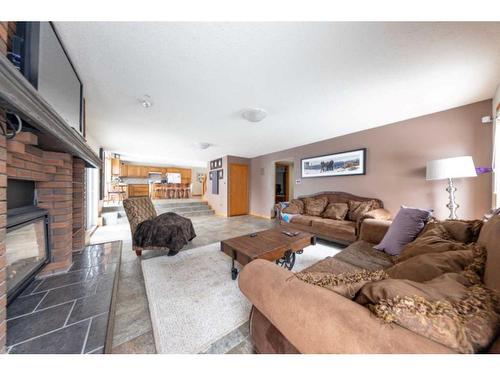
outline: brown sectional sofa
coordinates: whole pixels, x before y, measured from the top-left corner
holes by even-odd
[[[322,192],[311,195],[298,197],[298,199],[303,200],[307,198],[317,198],[326,197],[329,203],[347,203],[350,201],[358,201],[362,202],[372,200],[376,202],[377,208],[370,211],[357,221],[331,219],[320,216],[313,216],[304,214],[294,215],[289,223],[281,219],[283,210],[289,202],[285,202],[285,204],[277,204],[275,208],[276,212],[276,217],[279,221],[280,225],[293,229],[305,231],[315,234],[320,238],[338,243],[347,245],[353,243],[357,239],[362,221],[368,218],[383,220],[389,220],[391,216],[390,212],[384,209],[382,200],[374,198],[361,197],[345,192]]]
[[[251,336],[256,349],[259,353],[455,353],[452,349],[393,323],[388,324],[375,317],[366,307],[325,288],[307,283],[295,277],[291,277],[292,273],[264,260],[256,260],[245,266],[240,275],[239,284],[241,290],[253,304],[250,320]],[[372,248],[373,244],[380,242],[389,227],[390,222],[370,219],[363,222],[358,240],[333,257],[329,257],[309,267],[306,271],[329,272],[336,274],[362,269],[373,270],[385,269],[394,263],[390,256]],[[487,250],[487,257],[483,281],[486,287],[500,292],[500,216],[495,216],[483,226],[477,243]],[[493,353],[500,353],[500,338],[497,330],[496,338],[488,352]]]

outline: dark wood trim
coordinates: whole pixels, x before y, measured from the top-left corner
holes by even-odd
[[[41,96],[36,90],[5,56],[0,55],[0,105],[10,110],[14,111],[23,119],[42,132],[50,135],[61,142],[63,151],[69,153],[82,159],[91,167],[101,167],[101,162],[98,156],[87,144],[84,138],[61,117]]]

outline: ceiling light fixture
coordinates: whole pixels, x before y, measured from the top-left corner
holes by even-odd
[[[249,108],[242,111],[242,117],[251,122],[259,122],[263,120],[267,115],[267,113],[265,110],[258,108]]]
[[[150,96],[146,94],[146,95],[143,96],[143,98],[139,99],[139,101],[144,108],[150,108],[153,104]]]

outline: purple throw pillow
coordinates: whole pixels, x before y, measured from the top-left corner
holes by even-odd
[[[375,249],[386,252],[391,255],[399,255],[401,252],[404,246],[413,241],[422,230],[429,219],[431,218],[432,210],[426,210],[413,208],[402,206],[397,214],[380,244],[374,246]]]

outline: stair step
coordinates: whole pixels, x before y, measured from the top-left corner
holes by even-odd
[[[182,216],[188,217],[199,216],[210,216],[215,214],[215,211],[209,206],[207,202],[175,202],[161,203],[154,202],[155,209],[159,215],[166,212],[172,212],[177,213]],[[119,217],[126,217],[126,214],[122,205],[118,206],[113,206],[103,207],[102,213],[114,212],[118,212]]]
[[[203,206],[208,206],[208,202],[180,202],[176,203],[170,202],[166,203],[158,202],[154,202],[155,207],[166,207],[170,208],[181,207]]]
[[[207,211],[212,209],[208,206],[196,206],[192,207],[186,207],[172,208],[156,207],[157,212],[161,213],[166,212],[172,212],[181,213],[185,212],[202,211]]]

